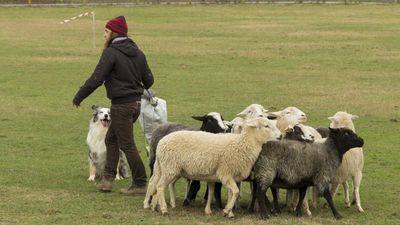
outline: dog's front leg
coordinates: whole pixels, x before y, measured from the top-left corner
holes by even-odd
[[[89,157],[89,176],[88,181],[95,181],[96,171],[96,167],[93,163],[91,159]]]

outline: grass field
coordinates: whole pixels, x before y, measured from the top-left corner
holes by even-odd
[[[98,7],[94,8],[0,8],[0,150],[0,224],[294,224],[400,224],[399,134],[400,108],[400,5],[360,6],[297,5],[285,6],[263,5],[214,5],[208,6]],[[327,117],[345,110],[360,117],[355,123],[357,131],[366,141],[364,149],[365,158],[364,175],[361,187],[361,199],[365,214],[358,213],[355,207],[345,208],[342,188],[334,201],[345,219],[336,222],[328,209],[312,209],[313,218],[297,218],[287,213],[266,221],[260,220],[258,215],[237,209],[235,219],[229,220],[216,210],[212,216],[203,216],[204,208],[199,198],[191,209],[170,209],[170,215],[166,217],[142,208],[143,197],[126,197],[118,194],[119,188],[128,186],[130,181],[117,181],[111,194],[97,193],[92,183],[86,181],[88,174],[86,137],[92,104],[110,106],[102,86],[83,102],[80,109],[73,108],[71,101],[76,91],[90,75],[98,61],[102,48],[102,31],[107,20],[118,15],[126,15],[131,36],[145,52],[155,77],[154,88],[160,97],[168,101],[169,120],[195,126],[200,124],[189,117],[218,110],[228,121],[249,104],[258,103],[273,111],[294,105],[306,112],[311,126],[328,126]],[[62,20],[93,9],[96,13],[96,48],[92,47],[91,21],[88,17],[63,25],[58,24]],[[146,164],[147,160],[144,150],[144,141],[139,126],[135,126],[136,140]],[[183,201],[184,181],[178,183],[178,203]],[[245,186],[242,204],[246,206],[250,190]]]

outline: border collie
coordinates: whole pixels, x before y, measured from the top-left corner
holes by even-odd
[[[97,106],[93,104],[92,108],[93,112],[93,116],[90,122],[89,126],[89,130],[86,141],[89,147],[89,153],[88,157],[89,167],[89,176],[88,180],[93,181],[97,180],[101,178],[103,174],[106,162],[106,149],[105,140],[106,134],[111,123],[111,118],[110,109]],[[117,180],[129,177],[129,166],[127,162],[125,154],[120,150],[119,161],[116,178]]]

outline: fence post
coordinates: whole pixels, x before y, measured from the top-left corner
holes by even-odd
[[[28,0],[28,5],[31,6],[32,0]]]

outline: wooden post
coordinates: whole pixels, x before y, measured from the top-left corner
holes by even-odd
[[[28,0],[28,5],[31,6],[32,0]]]
[[[95,41],[95,13],[93,10],[92,15],[92,28],[93,42],[93,48],[97,47],[96,46]]]

